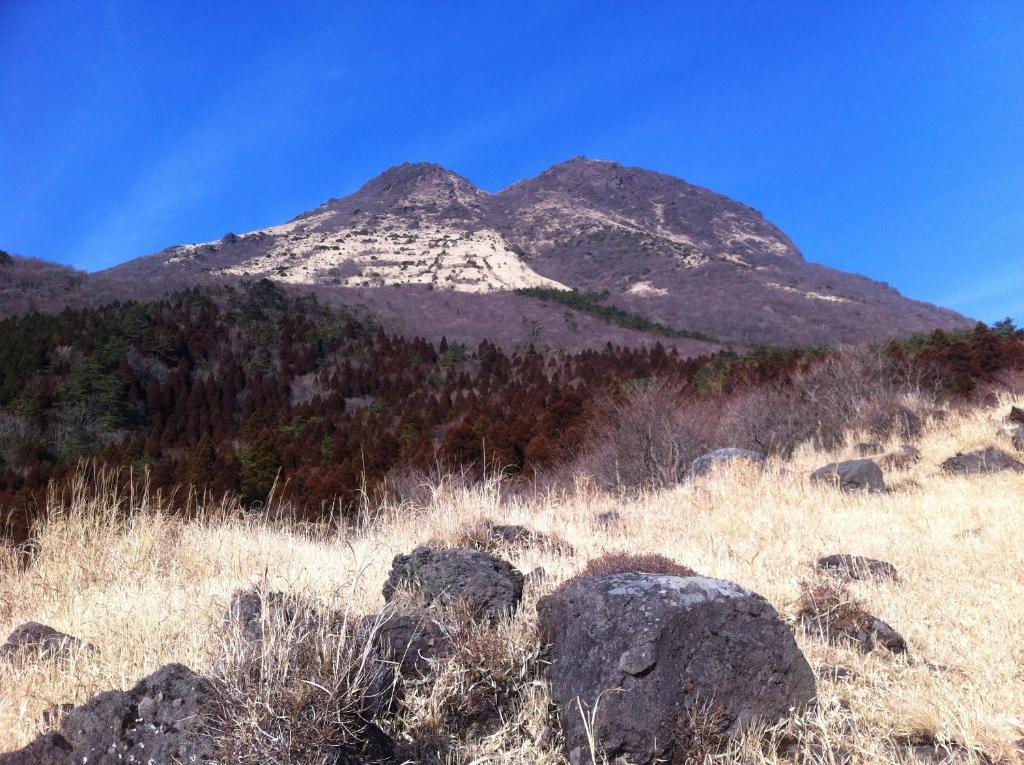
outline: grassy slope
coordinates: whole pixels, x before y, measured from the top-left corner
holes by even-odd
[[[462,525],[484,515],[558,532],[577,548],[574,555],[528,551],[510,556],[524,572],[542,564],[552,577],[547,585],[528,590],[524,606],[503,637],[510,652],[527,651],[533,638],[535,598],[603,551],[628,550],[665,553],[707,575],[733,580],[763,594],[785,615],[790,615],[800,582],[814,576],[809,564],[823,553],[852,552],[889,560],[899,568],[903,582],[855,583],[854,590],[876,614],[905,634],[912,654],[950,669],[913,666],[882,651],[865,656],[800,635],[799,640],[813,666],[841,663],[853,668],[852,682],[819,681],[821,710],[793,724],[794,732],[848,747],[862,763],[895,762],[890,747],[895,737],[922,732],[980,747],[1012,762],[1024,715],[1024,644],[1024,527],[1021,502],[1024,475],[970,478],[942,476],[937,465],[954,452],[991,443],[996,426],[994,411],[952,416],[920,440],[923,462],[908,471],[887,476],[895,491],[887,496],[848,496],[806,483],[807,472],[839,455],[800,450],[789,464],[772,464],[763,475],[741,470],[627,501],[580,488],[560,498],[499,502],[493,490],[442,489],[413,518],[407,508],[391,508],[378,523],[344,538],[299,528],[265,526],[234,520],[184,523],[147,512],[120,526],[105,512],[109,498],[92,507],[82,498],[73,513],[45,530],[38,559],[28,571],[0,570],[0,634],[31,618],[93,641],[101,652],[78,657],[70,667],[0,662],[0,752],[22,745],[43,728],[39,714],[52,703],[80,702],[100,690],[127,685],[172,659],[202,670],[212,670],[224,648],[218,622],[232,590],[267,577],[268,584],[370,614],[381,608],[380,588],[394,555],[436,536],[457,536]],[[521,723],[448,756],[449,762],[563,763],[551,736],[544,733],[545,694],[536,689],[521,708]],[[622,526],[607,532],[595,525],[594,516],[612,508],[623,512]],[[437,711],[426,700],[409,715],[412,731]],[[775,762],[774,755],[749,754],[741,762]]]

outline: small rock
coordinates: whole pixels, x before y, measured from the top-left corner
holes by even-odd
[[[622,517],[620,512],[612,510],[599,513],[595,518],[598,525],[606,528],[614,525],[618,525],[621,521]]]
[[[874,645],[879,645],[896,654],[905,654],[907,651],[907,645],[903,637],[893,628],[885,622],[877,618],[873,618],[870,623],[869,636],[872,644],[866,650],[871,650]]]
[[[817,674],[820,678],[829,680],[835,682],[852,680],[854,676],[853,672],[849,667],[842,665],[824,665],[818,668]]]
[[[942,463],[942,468],[948,472],[967,475],[992,473],[1004,471],[1024,472],[1024,465],[1020,462],[1001,450],[993,447],[981,449],[966,453],[960,453]]]
[[[509,525],[493,524],[488,527],[491,538],[510,546],[529,546],[544,543],[548,538],[546,534],[518,525]]]
[[[538,566],[526,575],[525,579],[525,583],[534,586],[543,585],[547,580],[548,576],[546,570],[542,567]]]
[[[880,455],[873,459],[881,468],[892,469],[904,469],[921,461],[921,452],[914,446],[907,444],[903,444],[895,451]]]
[[[877,442],[861,442],[854,445],[854,451],[861,457],[867,457],[881,454],[883,451],[882,445]]]
[[[409,612],[390,615],[379,625],[374,639],[375,645],[385,659],[398,665],[403,676],[426,675],[430,670],[434,662],[452,656],[454,645],[446,630],[423,609],[414,609]]]
[[[882,579],[899,580],[898,573],[894,565],[888,562],[861,556],[846,554],[833,554],[819,559],[816,564],[816,568],[832,574],[855,580],[874,579]]]
[[[35,622],[27,622],[14,629],[0,649],[0,657],[6,657],[18,654],[35,654],[55,660],[66,660],[80,650],[95,650],[94,646],[85,643],[74,637],[58,631],[46,625]]]
[[[396,555],[389,577],[383,588],[383,597],[389,603],[400,587],[408,587],[418,592],[428,606],[443,602],[462,602],[481,617],[491,621],[513,614],[521,601],[524,581],[524,575],[509,563],[478,549],[443,549],[421,546],[408,555]]]
[[[298,616],[299,609],[297,603],[282,592],[263,593],[256,589],[238,590],[234,592],[225,615],[225,623],[229,625],[237,624],[245,641],[252,644],[262,642],[264,635],[264,608],[267,612],[267,616],[280,617],[285,624],[292,624]]]
[[[884,492],[886,488],[883,475],[880,468],[873,461],[866,459],[862,459],[831,463],[813,472],[810,478],[812,482],[833,484],[837,486],[843,491],[866,491],[878,493]]]
[[[764,462],[765,456],[759,452],[730,447],[716,450],[695,459],[690,466],[689,475],[694,478],[704,476],[716,468],[720,468],[737,460],[759,465]]]

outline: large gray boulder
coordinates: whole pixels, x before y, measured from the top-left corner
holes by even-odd
[[[884,492],[886,487],[882,471],[876,463],[868,459],[858,459],[832,463],[816,470],[811,475],[811,482],[824,483],[836,486],[843,491],[857,491]]]
[[[1024,472],[1024,465],[1005,452],[993,446],[966,453],[959,453],[942,463],[943,470],[953,473],[967,475],[992,473],[1005,471]]]
[[[585,714],[593,717],[593,735],[610,763],[620,758],[636,765],[665,761],[681,763],[686,755],[677,732],[690,713],[709,705],[720,713],[725,734],[734,735],[755,719],[774,722],[812,701],[815,695],[814,674],[796,644],[791,630],[763,598],[732,583],[716,579],[639,573],[627,573],[574,579],[537,603],[541,637],[551,645],[551,663],[546,673],[560,716],[571,764],[591,763]]]
[[[214,740],[205,726],[204,708],[212,696],[212,689],[207,681],[181,664],[168,664],[144,679],[129,691],[110,691],[101,693],[68,713],[62,721],[60,733],[41,736],[22,750],[0,756],[0,765],[87,763],[91,765],[121,765],[126,762],[153,765],[171,765],[175,763],[206,763],[213,752]]]
[[[716,450],[696,458],[691,464],[689,472],[691,477],[700,477],[706,475],[717,467],[723,467],[737,460],[755,464],[760,464],[764,462],[765,456],[759,452],[730,447]]]
[[[421,546],[408,555],[396,555],[389,576],[383,588],[384,601],[390,602],[401,587],[413,589],[428,606],[440,603],[463,603],[473,614],[490,621],[514,614],[522,598],[524,575],[511,564],[484,551],[470,548],[444,549]]]

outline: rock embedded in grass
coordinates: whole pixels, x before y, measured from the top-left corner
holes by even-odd
[[[861,457],[867,457],[882,454],[883,448],[881,444],[877,442],[859,442],[853,446],[855,452]]]
[[[442,603],[460,603],[468,608],[471,613],[483,619],[492,621],[514,614],[522,598],[524,575],[508,562],[479,549],[441,549],[421,545],[408,555],[398,555],[394,558],[389,576],[383,587],[383,595],[386,602],[390,602],[401,588],[412,589],[426,606]]]
[[[298,616],[298,605],[283,592],[270,592],[264,593],[256,589],[249,590],[238,590],[233,593],[225,617],[225,622],[229,627],[233,626],[238,628],[242,637],[247,643],[256,644],[262,642],[264,635],[264,622],[266,618],[280,618],[284,624],[292,624]]]
[[[1024,464],[1003,451],[994,447],[985,448],[965,453],[959,453],[943,462],[941,467],[947,472],[966,475],[994,473],[1003,471],[1024,472]]]
[[[696,458],[691,464],[689,470],[689,476],[694,478],[705,476],[714,469],[724,467],[736,461],[759,465],[764,462],[765,456],[759,452],[731,447],[716,450]]]
[[[80,650],[95,650],[95,647],[72,636],[56,630],[50,626],[36,622],[27,622],[15,628],[4,644],[0,646],[0,657],[30,654],[56,660],[66,660]]]
[[[884,477],[880,468],[875,462],[869,459],[859,459],[827,464],[811,474],[811,482],[822,483],[834,485],[846,492],[865,491],[876,493],[885,492],[886,488]]]
[[[71,710],[62,721],[60,733],[41,736],[20,751],[0,756],[0,765],[70,765],[74,763],[148,763],[152,765],[168,765],[179,762],[206,762],[213,753],[215,742],[206,727],[208,706],[213,697],[212,687],[206,680],[180,664],[168,664],[145,678],[129,691],[109,691],[98,694],[84,704]]]
[[[412,609],[406,613],[388,614],[381,619],[374,635],[374,645],[384,659],[396,664],[404,676],[427,675],[434,662],[447,658],[454,652],[455,646],[451,638],[442,625],[438,622],[424,609]]]
[[[577,765],[589,762],[588,727],[607,758],[645,765],[658,761],[681,761],[686,754],[676,734],[679,727],[710,705],[724,735],[735,735],[755,719],[773,722],[810,703],[816,695],[814,673],[797,646],[791,630],[763,598],[730,582],[697,576],[685,577],[646,573],[623,573],[573,579],[537,603],[541,638],[551,645],[551,664],[546,673],[559,714],[570,762]]]
[[[850,593],[846,584],[825,580],[812,583],[803,583],[796,615],[797,621],[808,634],[820,637],[833,644],[854,646],[866,653],[878,646],[884,647],[894,653],[905,654],[908,648],[903,637],[887,623],[867,612],[865,605]]]
[[[845,554],[834,554],[820,558],[816,563],[816,568],[832,574],[855,580],[874,579],[899,580],[897,569],[890,563],[884,561],[857,555]]]
[[[904,469],[919,462],[921,458],[921,452],[915,447],[908,444],[902,444],[897,450],[876,456],[871,459],[883,469]]]

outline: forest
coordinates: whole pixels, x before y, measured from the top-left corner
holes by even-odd
[[[359,497],[378,490],[393,471],[447,469],[477,474],[484,469],[502,469],[509,477],[528,479],[576,457],[605,405],[654,380],[671,380],[675,396],[697,398],[722,397],[757,387],[785,388],[795,376],[835,352],[822,349],[765,348],[743,356],[728,352],[689,360],[657,344],[643,348],[611,347],[570,354],[527,347],[508,351],[485,341],[475,348],[390,335],[361,313],[288,294],[265,279],[238,288],[192,289],[158,301],[120,303],[51,315],[37,313],[0,322],[0,501],[8,539],[24,540],[49,486],[65,479],[84,461],[131,468],[157,489],[192,487],[199,492],[238,494],[248,506],[260,507],[274,486],[304,520],[351,509]],[[1024,368],[1024,333],[1007,322],[956,334],[937,332],[877,349],[905,374],[908,367],[952,398],[965,397],[1006,368]]]

